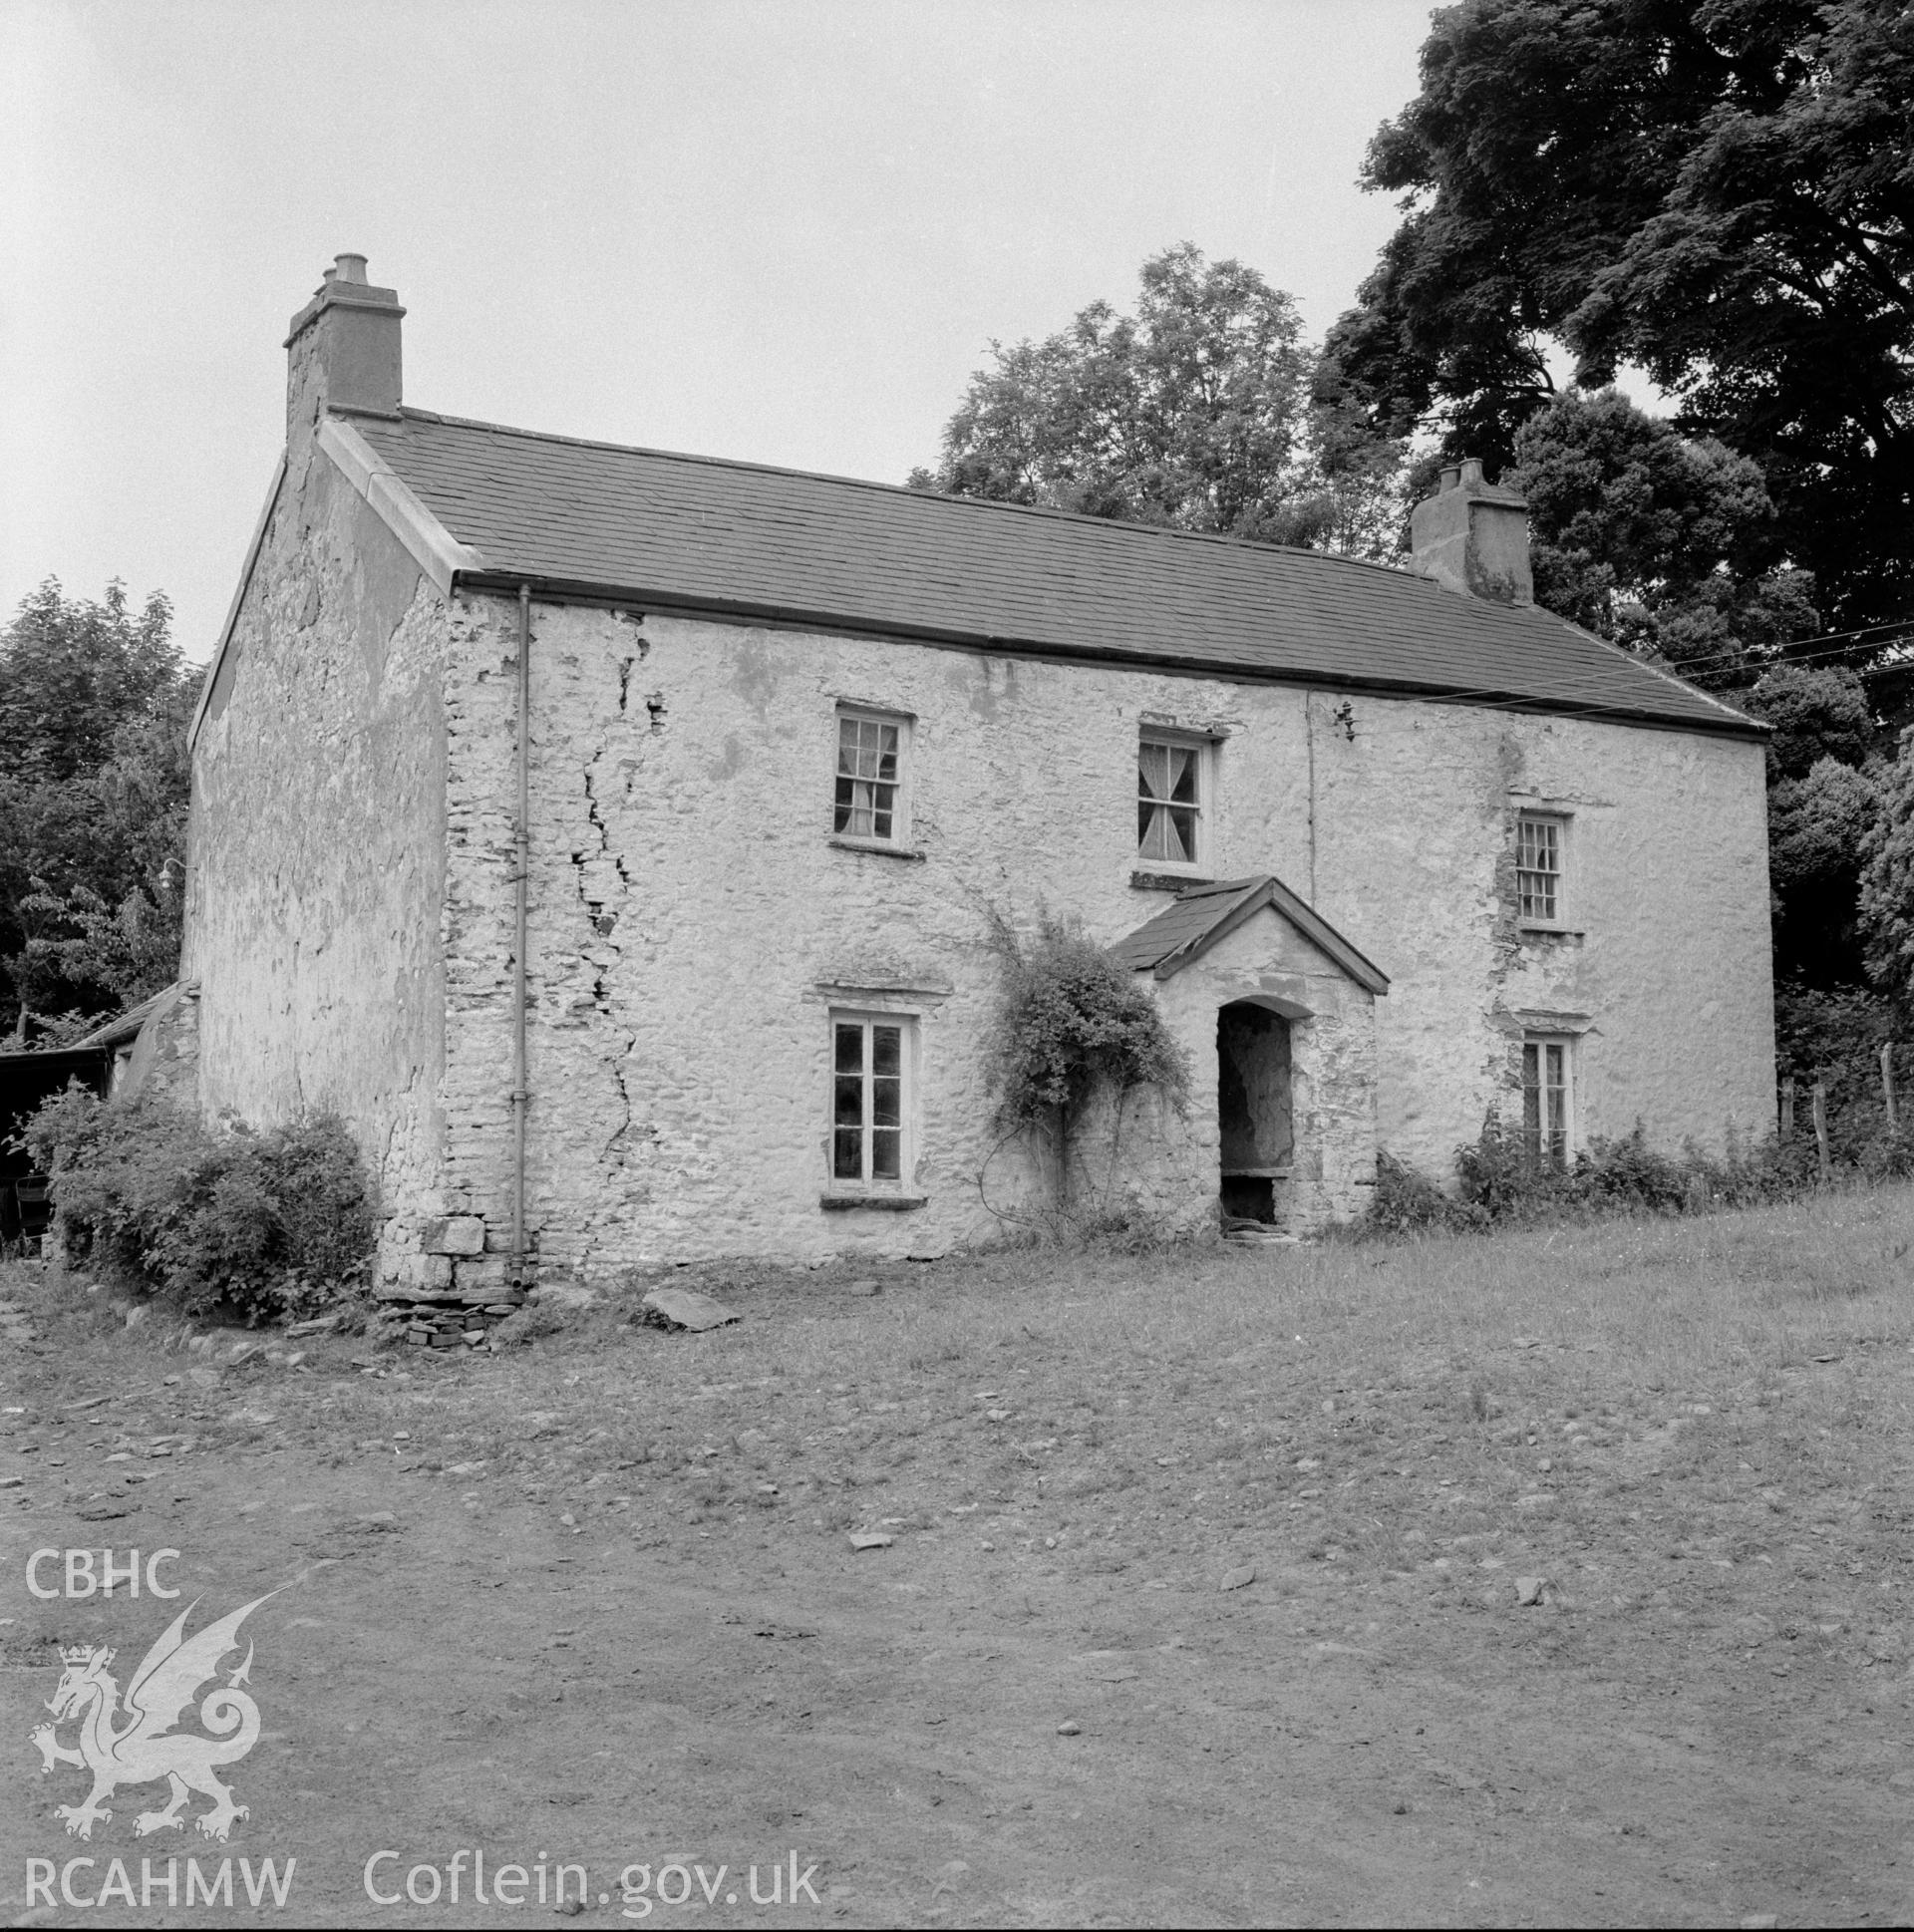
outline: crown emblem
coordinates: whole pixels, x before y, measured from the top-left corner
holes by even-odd
[[[68,1648],[62,1647],[61,1656],[64,1663],[71,1666],[86,1666],[98,1655],[103,1664],[112,1662],[113,1653],[109,1651],[96,1652],[93,1647],[84,1645]]]

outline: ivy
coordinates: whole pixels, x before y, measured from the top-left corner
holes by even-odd
[[[1046,1126],[1061,1119],[1063,1127],[1101,1092],[1112,1095],[1119,1105],[1136,1087],[1153,1086],[1179,1111],[1187,1101],[1189,1066],[1149,992],[1075,926],[1045,914],[1034,942],[1022,943],[1004,920],[996,919],[994,937],[1006,970],[995,1044],[999,1123],[1007,1128]]]

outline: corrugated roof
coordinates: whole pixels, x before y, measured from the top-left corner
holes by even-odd
[[[1546,612],[1482,603],[1407,572],[1314,553],[756,466],[543,436],[407,409],[398,420],[353,414],[351,425],[483,567],[461,575],[478,582],[529,580],[545,594],[591,593],[772,621],[1253,677],[1509,702],[1515,706],[1751,735],[1762,729],[1737,711]]]
[[[1116,963],[1138,972],[1149,971],[1161,980],[1172,976],[1257,912],[1267,906],[1280,913],[1358,983],[1377,996],[1388,993],[1389,978],[1317,912],[1273,874],[1194,886],[1183,890],[1172,905],[1107,949]]]

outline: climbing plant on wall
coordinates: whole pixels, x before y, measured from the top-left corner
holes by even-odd
[[[1055,1145],[1058,1207],[1067,1209],[1073,1139],[1100,1097],[1112,1103],[1111,1168],[1115,1170],[1124,1103],[1137,1088],[1152,1087],[1179,1111],[1187,1100],[1188,1064],[1148,991],[1076,927],[1049,915],[1041,917],[1035,939],[1021,939],[1002,916],[992,915],[992,942],[1003,963],[1004,979],[993,1042],[998,1122],[1007,1136],[1028,1130],[1048,1134]]]

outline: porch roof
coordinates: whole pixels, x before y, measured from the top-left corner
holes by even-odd
[[[1260,875],[1244,879],[1197,885],[1182,891],[1172,905],[1107,949],[1118,964],[1163,980],[1173,976],[1265,906],[1277,911],[1360,985],[1377,997],[1388,993],[1389,977],[1275,875]]]

